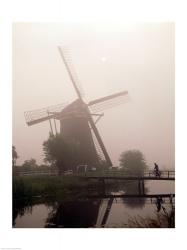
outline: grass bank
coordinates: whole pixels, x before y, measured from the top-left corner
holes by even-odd
[[[65,197],[71,194],[80,195],[86,194],[91,189],[95,189],[99,187],[98,181],[94,180],[87,180],[79,177],[73,176],[14,176],[13,179],[13,199],[19,199],[40,196],[48,196]]]

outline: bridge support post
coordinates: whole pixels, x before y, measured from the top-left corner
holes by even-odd
[[[101,184],[101,194],[104,195],[105,195],[105,182],[104,178],[100,178],[99,180]]]
[[[145,194],[145,187],[144,180],[138,179],[138,191],[139,195],[141,195]]]
[[[141,182],[139,178],[138,180],[138,192],[140,196],[141,194]]]
[[[145,194],[145,184],[143,179],[142,182],[142,194]]]

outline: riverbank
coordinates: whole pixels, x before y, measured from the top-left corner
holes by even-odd
[[[79,194],[85,194],[91,189],[95,189],[100,187],[100,185],[97,180],[88,180],[80,177],[74,176],[14,176],[13,179],[13,199],[19,199],[39,196],[46,197],[53,196],[57,197],[61,197],[61,198],[69,195],[70,194],[77,194],[79,197]]]
[[[111,199],[102,198],[102,196],[98,198],[87,198],[101,192],[102,193],[103,184],[97,180],[83,178],[76,176],[59,176],[31,175],[29,176],[13,176],[13,227],[20,227],[50,227],[100,227],[96,222],[104,208],[106,209]],[[162,208],[159,212],[155,202],[144,198],[133,199],[121,198],[113,199],[109,220],[105,226],[106,227],[174,227],[174,217],[170,215],[171,206],[175,207],[166,200],[163,200]],[[126,192],[124,194],[134,194],[138,193],[138,186],[137,182],[115,181],[107,180],[105,188],[106,194]],[[173,191],[169,185],[166,189],[166,184],[154,186],[151,182],[146,182],[145,192],[148,193],[148,189],[152,193],[173,193]],[[159,214],[164,212],[164,217],[155,217],[155,213],[159,215]],[[39,224],[35,223],[39,220]],[[88,221],[91,221],[89,225]]]

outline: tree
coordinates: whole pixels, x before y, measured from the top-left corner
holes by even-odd
[[[63,171],[71,169],[75,169],[75,168],[77,164],[76,163],[79,157],[79,144],[71,139],[67,139],[65,140],[62,135],[63,134],[58,134],[54,136],[50,135],[47,141],[44,141],[43,145],[43,149],[45,156],[45,161],[48,162],[57,167],[60,175]]]
[[[38,167],[38,166],[35,159],[31,158],[30,160],[25,160],[23,164],[22,165],[23,168],[25,168],[25,170],[32,170],[34,168]]]
[[[107,165],[107,161],[100,157],[100,155],[98,155],[99,163],[97,167],[98,170],[108,170],[109,168],[108,163]]]
[[[120,160],[120,166],[130,174],[141,175],[143,175],[144,171],[147,169],[147,165],[143,154],[141,151],[137,150],[129,150],[124,152],[123,152],[120,157],[119,162]]]
[[[12,162],[13,168],[16,164],[16,161],[19,157],[16,151],[16,150],[15,146],[12,146]]]

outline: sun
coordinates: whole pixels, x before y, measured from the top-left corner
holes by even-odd
[[[103,63],[106,62],[107,58],[106,60],[106,57],[101,57],[101,60]]]

